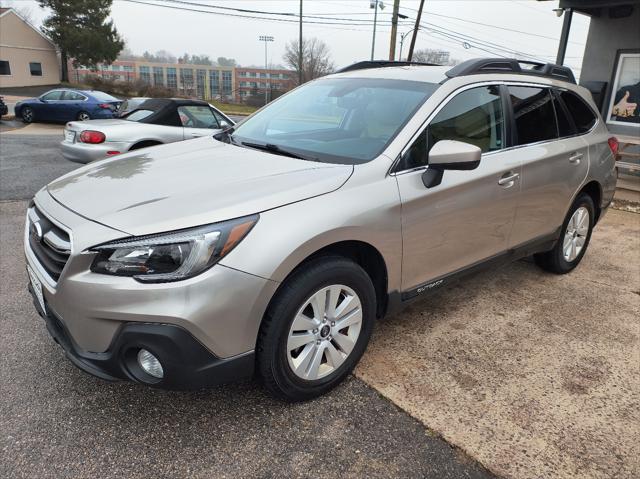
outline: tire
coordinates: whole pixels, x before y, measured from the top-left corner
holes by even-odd
[[[270,393],[277,398],[291,402],[305,401],[320,396],[338,385],[352,370],[363,354],[369,341],[375,320],[376,300],[374,287],[368,274],[357,264],[341,256],[325,256],[316,259],[298,269],[282,285],[268,308],[260,328],[256,350],[257,371],[259,379]],[[314,297],[318,298],[315,310],[312,304]],[[361,316],[356,312],[359,303]],[[326,322],[319,320],[323,315]],[[321,306],[322,298],[327,299]],[[300,343],[297,349],[291,348]]]
[[[576,199],[569,210],[563,223],[560,237],[553,249],[547,252],[534,255],[535,263],[545,270],[557,274],[565,274],[573,270],[581,261],[588,247],[593,229],[595,218],[595,207],[592,199],[587,193],[581,193]],[[584,224],[588,220],[588,225]]]
[[[32,108],[28,106],[26,106],[22,108],[20,113],[22,121],[27,124],[32,123],[34,120],[34,113]]]
[[[78,120],[76,121],[86,121],[91,119],[90,114],[84,111],[80,111],[77,115],[76,119]]]

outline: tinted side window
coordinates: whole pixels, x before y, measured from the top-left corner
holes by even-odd
[[[498,86],[488,86],[466,90],[455,97],[437,114],[428,127],[429,133],[429,149],[440,140],[455,140],[472,144],[481,148],[482,152],[498,150],[503,147],[503,124],[502,103]]]
[[[579,96],[572,92],[568,91],[561,91],[559,95],[572,116],[579,133],[584,133],[590,130],[596,122],[597,118],[590,108]]]
[[[553,96],[553,103],[556,114],[558,125],[558,130],[560,138],[571,136],[576,134],[574,126],[561,102],[560,102],[555,94]]]
[[[486,86],[466,90],[457,95],[444,106],[433,119],[427,128],[415,141],[403,157],[400,169],[410,169],[425,166],[428,162],[427,156],[430,149],[440,140],[455,140],[472,144],[481,148],[482,152],[496,151],[503,147],[503,114],[499,86]]]
[[[517,134],[517,145],[524,145],[532,143],[554,139],[558,137],[558,132],[556,122],[555,114],[552,102],[552,98],[549,90],[545,88],[509,86],[508,89],[513,107]]]

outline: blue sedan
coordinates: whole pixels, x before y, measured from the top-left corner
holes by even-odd
[[[117,110],[121,101],[114,97],[103,92],[90,90],[55,89],[45,93],[39,97],[21,101],[15,104],[15,115],[26,123],[38,121],[65,122],[77,120],[83,121],[93,119],[109,119],[117,117]]]

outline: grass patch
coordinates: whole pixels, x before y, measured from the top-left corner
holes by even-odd
[[[242,104],[232,103],[224,103],[219,101],[213,100],[208,101],[217,108],[226,114],[231,114],[248,115],[254,113],[259,108],[251,106]]]

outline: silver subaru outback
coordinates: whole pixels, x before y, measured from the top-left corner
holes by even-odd
[[[473,271],[531,255],[544,270],[562,274],[576,268],[586,252],[593,229],[612,200],[616,181],[614,158],[616,146],[586,89],[577,86],[570,70],[556,65],[532,64],[503,59],[479,59],[449,67],[366,61],[295,89],[236,126],[214,136],[149,148],[87,165],[56,180],[38,192],[28,210],[24,241],[33,300],[49,331],[75,366],[107,380],[127,380],[162,388],[195,388],[256,376],[275,396],[292,401],[311,399],[333,388],[353,369],[365,350],[376,319]]]

